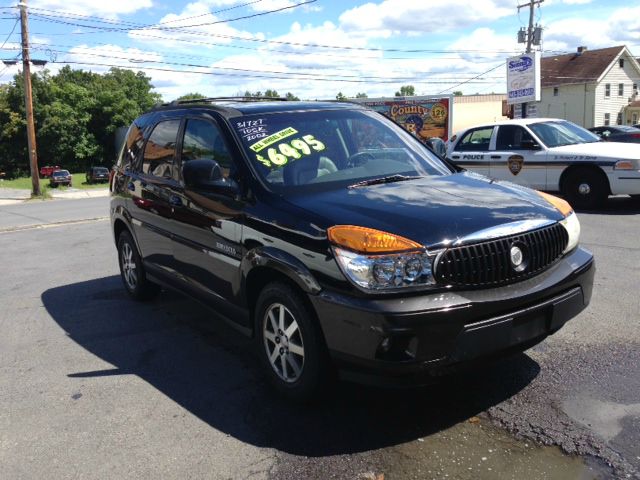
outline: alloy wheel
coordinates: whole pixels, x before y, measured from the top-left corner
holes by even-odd
[[[125,242],[122,246],[121,258],[122,270],[123,276],[126,283],[130,290],[135,290],[137,285],[137,278],[136,265],[132,247],[129,243]]]
[[[266,310],[263,320],[263,333],[264,345],[269,363],[280,379],[288,383],[296,382],[300,378],[304,365],[304,345],[302,335],[298,323],[289,309],[281,303],[274,303]]]

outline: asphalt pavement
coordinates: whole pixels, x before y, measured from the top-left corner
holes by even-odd
[[[135,303],[127,297],[119,280],[115,246],[108,226],[108,198],[37,202],[0,206],[0,256],[3,265],[0,293],[0,460],[3,478],[260,478],[265,479],[312,478],[368,479],[443,478],[476,479],[545,478],[552,479],[639,478],[640,464],[640,297],[636,291],[640,274],[640,205],[626,198],[613,198],[604,212],[580,212],[583,245],[595,252],[598,268],[592,305],[555,335],[533,349],[481,371],[454,376],[426,389],[382,390],[347,384],[336,385],[318,405],[294,406],[274,395],[265,383],[253,353],[253,343],[216,320],[215,313],[175,293],[164,291],[151,303]]]

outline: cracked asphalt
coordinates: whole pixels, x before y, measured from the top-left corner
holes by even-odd
[[[177,294],[166,292],[149,304],[131,302],[125,294],[118,275],[116,255],[108,224],[108,198],[38,202],[0,206],[0,258],[3,266],[0,293],[0,457],[3,478],[148,478],[367,479],[565,479],[640,478],[640,295],[636,292],[640,273],[640,204],[625,198],[611,198],[605,212],[580,212],[583,245],[595,252],[597,263],[596,283],[591,307],[536,348],[479,371],[457,375],[425,389],[381,390],[340,383],[314,406],[290,405],[273,394],[263,380],[249,340],[214,319],[215,314]]]

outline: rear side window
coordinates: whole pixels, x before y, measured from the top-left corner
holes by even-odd
[[[122,168],[129,168],[135,163],[139,153],[141,151],[144,141],[142,130],[136,123],[133,123],[129,129],[119,158],[119,166]]]
[[[198,119],[188,119],[186,125],[182,144],[181,157],[182,164],[191,160],[215,160],[220,166],[223,172],[224,177],[228,177],[233,171],[233,165],[232,160],[221,133],[216,125],[206,120]]]
[[[458,143],[455,148],[456,151],[488,151],[492,133],[493,131],[493,127],[485,127],[471,130],[464,135]]]
[[[175,154],[176,140],[180,124],[180,120],[167,120],[159,123],[155,126],[146,144],[143,157],[142,168],[142,172],[156,177],[173,178],[173,161]]]

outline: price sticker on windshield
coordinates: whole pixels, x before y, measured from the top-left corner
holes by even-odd
[[[319,152],[326,149],[324,143],[318,140],[312,135],[305,135],[300,138],[295,138],[288,141],[283,141],[280,140],[290,135],[282,134],[290,129],[286,129],[270,136],[255,144],[249,147],[256,152],[260,152],[269,147],[263,154],[256,153],[256,159],[264,165],[270,168],[277,168],[282,167],[292,161],[298,160],[315,152]],[[285,135],[273,141],[269,141],[270,138],[279,135]],[[269,142],[265,145],[258,145],[264,142]],[[291,128],[295,133],[291,134],[299,133]],[[280,142],[277,146],[274,144]]]

